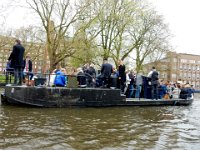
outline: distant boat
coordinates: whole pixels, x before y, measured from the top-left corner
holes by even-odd
[[[1,100],[2,104],[7,104],[36,107],[61,107],[59,108],[66,107],[98,107],[121,106],[165,106],[190,105],[193,101],[193,99],[171,99],[167,100],[163,99],[154,100],[142,98],[126,98],[126,96],[120,94],[120,90],[118,89],[95,88],[73,88],[59,87],[37,86],[15,86],[11,85],[9,86],[5,86],[5,92],[1,94]]]

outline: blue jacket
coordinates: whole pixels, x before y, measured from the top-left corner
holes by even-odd
[[[167,93],[167,89],[166,85],[162,84],[161,84],[159,88],[159,98],[163,98],[166,93]]]
[[[54,84],[57,86],[65,86],[66,82],[66,78],[63,72],[59,71],[57,71],[56,74],[55,81],[54,79]]]

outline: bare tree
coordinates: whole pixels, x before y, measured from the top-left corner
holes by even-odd
[[[145,59],[150,56],[155,52],[161,56],[164,51],[168,50],[168,40],[167,42],[169,36],[168,32],[167,27],[163,22],[162,18],[154,11],[149,7],[149,4],[145,4],[140,1],[136,0],[117,0],[113,1],[103,0],[95,0],[92,4],[89,11],[83,12],[85,13],[84,20],[86,22],[86,31],[90,36],[94,38],[97,45],[101,50],[101,57],[106,58],[112,58],[116,65],[118,60],[120,59],[124,60],[133,55],[136,65],[136,69],[139,70],[141,69]]]
[[[142,8],[144,9],[139,13],[137,17],[138,19],[138,23],[134,23],[134,25],[129,29],[129,33],[131,38],[131,43],[133,43],[134,44],[130,45],[129,51],[133,49],[135,53],[136,72],[137,71],[143,70],[143,66],[145,62],[159,60],[167,51],[171,50],[170,49],[169,41],[170,35],[167,25],[163,23],[163,21],[162,16],[157,15],[157,14],[154,10]]]
[[[37,13],[41,20],[41,21],[46,33],[46,50],[47,50],[50,62],[50,70],[54,69],[59,62],[60,62],[67,57],[71,56],[75,53],[75,49],[73,45],[75,40],[73,36],[72,27],[73,24],[78,20],[81,13],[88,5],[76,5],[75,1],[65,0],[27,0],[27,2],[32,9]],[[80,7],[75,7],[78,6]],[[71,34],[72,36],[69,35]]]
[[[25,52],[25,56],[31,54],[31,57],[33,61],[39,57],[44,56],[45,48],[45,41],[43,40],[46,38],[42,35],[44,35],[44,31],[41,29],[37,27],[33,26],[28,26],[30,27],[22,27],[13,31],[13,37],[15,37],[19,38],[22,42],[22,43],[26,50]],[[46,63],[45,61],[44,63]]]

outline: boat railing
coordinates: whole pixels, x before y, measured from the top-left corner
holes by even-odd
[[[34,74],[33,78],[34,79],[30,80],[30,75],[32,75],[28,72],[27,72],[24,78],[23,84],[29,85],[40,86],[46,86],[50,87],[52,86],[56,87],[56,85],[52,84],[51,78],[54,76],[56,76],[56,73],[43,73],[45,74],[39,73],[32,73]],[[96,83],[100,81],[98,81],[98,76],[95,78],[89,74],[85,73],[85,75],[70,74],[64,75],[67,79],[67,82],[65,87],[71,88],[75,88],[78,87],[77,77],[80,76],[86,76],[86,79],[93,79],[94,85],[89,87],[95,88],[96,87],[102,87],[102,83]],[[7,84],[13,84],[14,82],[14,72],[12,71],[7,71],[3,74],[0,74],[0,87],[4,87]],[[146,90],[144,87],[143,90],[143,98],[145,93],[145,97],[151,97],[151,86],[146,86]],[[181,89],[178,89],[178,97],[176,98],[180,98],[180,93],[182,98],[183,99],[187,99],[191,94],[190,95],[187,93],[181,93]],[[136,87],[134,88],[133,89],[133,96],[131,97],[135,97],[135,93],[138,89]],[[116,89],[117,88],[117,84],[115,83],[110,87]],[[158,87],[158,94],[160,89]],[[32,80],[34,83],[32,84],[31,85]],[[88,87],[87,84],[86,87]],[[141,97],[140,95],[139,98]],[[174,95],[173,93],[172,95]],[[160,98],[159,96],[158,98]]]
[[[56,76],[59,76],[55,73],[43,73],[45,74],[40,73],[26,72],[26,74],[21,76],[23,76],[23,84],[25,84],[31,82],[30,78],[32,74],[33,76],[32,81],[35,81],[36,83],[36,85],[51,86],[53,86],[51,79],[52,78]],[[69,87],[78,87],[77,78],[79,76],[85,76],[86,78],[86,80],[91,79],[97,80],[96,79],[96,78],[91,75],[87,73],[84,73],[84,75],[70,74],[63,75],[66,77],[66,86]],[[6,85],[7,84],[14,84],[14,71],[6,71],[5,73],[1,74],[0,75],[0,86],[2,87]],[[54,86],[56,86],[55,84]]]

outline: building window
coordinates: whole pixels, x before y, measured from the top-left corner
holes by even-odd
[[[172,74],[172,78],[176,78],[176,74]]]
[[[189,63],[195,63],[195,60],[189,60]]]
[[[191,78],[191,73],[188,73],[188,78]]]
[[[196,74],[196,78],[199,79],[199,74]]]
[[[184,72],[184,78],[188,77],[187,76],[186,72],[185,74]]]
[[[188,70],[191,70],[191,66],[189,65],[187,65]]]
[[[195,70],[195,66],[193,66],[193,70]]]
[[[183,65],[184,70],[187,70],[187,65]]]
[[[187,63],[187,59],[181,59],[182,64],[183,63]]]
[[[172,60],[175,62],[177,62],[177,59],[175,58]]]
[[[192,79],[195,80],[195,73],[192,74]]]
[[[196,66],[196,70],[199,71],[199,66]]]

